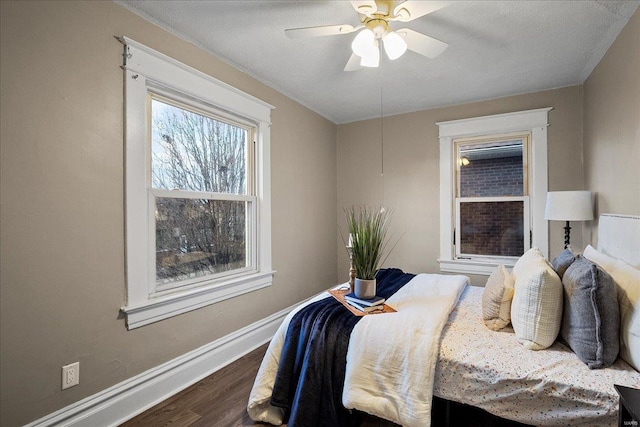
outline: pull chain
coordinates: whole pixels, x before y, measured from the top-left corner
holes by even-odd
[[[380,167],[381,165],[381,212],[385,212],[384,202],[385,204],[384,195],[385,191],[384,186],[384,126],[383,103],[383,87],[382,70],[380,70],[380,127],[380,135],[381,137],[380,142],[381,162]]]

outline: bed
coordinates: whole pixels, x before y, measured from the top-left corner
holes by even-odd
[[[450,317],[443,331],[433,390],[435,396],[448,400],[475,406],[502,418],[532,425],[547,426],[617,426],[618,397],[612,385],[619,384],[640,389],[640,374],[619,358],[610,368],[590,370],[565,344],[557,341],[549,348],[538,351],[529,350],[518,343],[510,326],[496,333],[480,322],[480,303],[483,289],[478,287],[468,287]]]
[[[399,311],[390,315],[369,315],[349,325],[349,334],[339,351],[331,350],[330,356],[320,355],[329,342],[340,341],[331,336],[318,347],[308,350],[314,360],[296,360],[300,367],[294,374],[299,376],[300,370],[317,371],[314,364],[322,357],[322,373],[293,385],[301,388],[302,402],[297,410],[304,414],[319,397],[318,383],[331,383],[334,403],[404,425],[429,426],[431,422],[432,397],[474,406],[504,419],[532,425],[559,426],[617,426],[618,397],[612,385],[617,384],[640,389],[640,373],[619,357],[605,369],[591,369],[560,339],[544,350],[535,351],[523,346],[511,327],[495,331],[488,329],[482,321],[482,299],[484,288],[469,286],[465,276],[421,274],[413,276],[393,270],[394,276],[408,279],[386,302]],[[283,323],[269,345],[250,395],[247,410],[252,420],[280,425],[292,410],[290,406],[274,404],[273,395],[278,393],[278,377],[290,362],[285,362],[289,327],[312,306],[330,305],[332,312],[339,313],[339,305],[332,305],[330,294],[322,293],[292,312]],[[611,260],[622,259],[636,268],[640,267],[640,217],[604,215],[600,218],[598,251]],[[348,417],[352,410],[319,425],[344,425],[354,421]],[[289,426],[306,425],[309,421],[302,417],[289,420]],[[293,346],[299,350],[309,343],[300,341]],[[318,419],[322,414],[312,414],[310,419]],[[301,356],[294,352],[289,361]]]

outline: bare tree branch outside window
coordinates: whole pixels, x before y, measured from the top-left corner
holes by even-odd
[[[152,150],[151,180],[153,189],[175,190],[176,198],[156,197],[156,279],[158,284],[170,283],[201,276],[242,268],[247,265],[246,230],[247,202],[242,200],[218,200],[211,193],[234,194],[247,194],[247,153],[249,129],[201,114],[152,98]],[[180,195],[180,191],[203,192],[203,198],[188,198]]]

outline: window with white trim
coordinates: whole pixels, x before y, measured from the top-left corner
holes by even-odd
[[[454,162],[456,166],[455,229],[455,254],[457,259],[471,259],[486,260],[505,258],[513,259],[519,257],[530,247],[529,234],[529,204],[527,180],[528,148],[529,134],[516,134],[510,135],[455,139]]]
[[[440,130],[440,205],[441,209],[440,226],[440,267],[442,271],[472,274],[490,274],[497,264],[512,266],[520,255],[535,245],[544,253],[548,253],[548,228],[543,216],[547,189],[547,137],[546,132],[549,108],[528,111],[438,123]]]
[[[270,285],[272,278],[270,245],[269,125],[272,106],[127,38],[122,38],[125,49],[125,178],[127,303],[122,309],[126,316],[129,330]]]

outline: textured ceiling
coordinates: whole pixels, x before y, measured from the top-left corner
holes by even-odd
[[[407,27],[449,43],[448,49],[436,59],[428,59],[410,51],[395,61],[388,60],[383,53],[380,68],[346,72],[342,70],[351,54],[350,45],[355,33],[343,35],[291,40],[284,35],[284,29],[335,24],[359,25],[358,16],[348,1],[194,1],[116,0],[119,4],[204,49],[338,124],[389,115],[580,84],[588,77],[640,3],[640,0],[608,1],[453,1],[447,7],[408,23],[391,23],[393,28]]]

